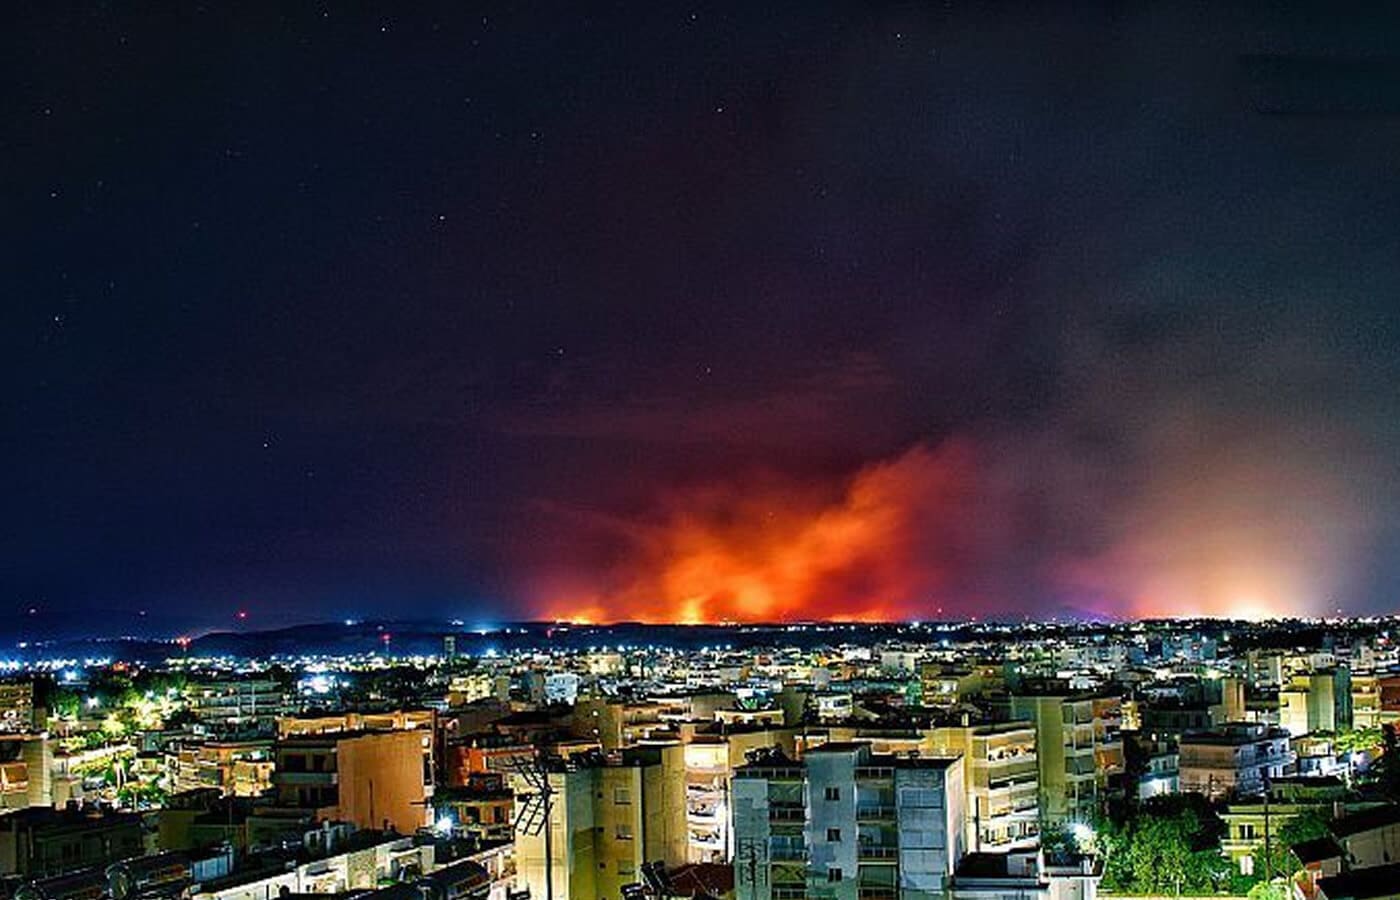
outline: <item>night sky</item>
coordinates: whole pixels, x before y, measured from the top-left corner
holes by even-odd
[[[9,631],[240,628],[362,616],[677,620],[1393,612],[1400,557],[1400,97],[1400,17],[1280,4],[807,3],[386,5],[378,13],[302,4],[175,5],[159,14],[120,4],[62,11],[42,3],[10,11],[1,44],[0,371],[4,372],[0,589]]]

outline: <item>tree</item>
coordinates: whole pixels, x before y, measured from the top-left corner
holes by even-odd
[[[1328,820],[1320,811],[1307,810],[1281,825],[1271,837],[1267,854],[1262,844],[1254,850],[1254,877],[1262,880],[1267,872],[1276,876],[1287,876],[1296,872],[1300,865],[1290,848],[1296,844],[1324,836],[1329,833]]]
[[[1335,738],[1335,748],[1338,753],[1364,752],[1377,749],[1383,746],[1384,740],[1382,729],[1375,727],[1368,727],[1355,729],[1345,729],[1338,732]]]
[[[1201,798],[1186,796],[1170,796],[1152,799],[1129,812],[1124,820],[1105,822],[1098,835],[1106,861],[1103,889],[1111,892],[1145,894],[1208,894],[1218,892],[1229,879],[1230,867],[1218,848],[1224,824]]]
[[[1289,900],[1290,892],[1281,884],[1261,881],[1249,888],[1247,896],[1249,900]]]

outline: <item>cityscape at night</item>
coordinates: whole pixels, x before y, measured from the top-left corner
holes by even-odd
[[[9,9],[3,41],[0,473],[0,900],[1400,900],[1400,7],[1297,3],[773,2],[738,3],[40,3]]]

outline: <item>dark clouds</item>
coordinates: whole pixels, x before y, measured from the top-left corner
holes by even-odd
[[[69,17],[36,11],[12,30],[8,66],[18,105],[6,129],[8,216],[4,281],[8,496],[3,586],[15,603],[80,608],[201,601],[215,622],[238,604],[284,618],[484,604],[518,614],[543,578],[627,594],[614,562],[636,546],[580,522],[666,523],[681,496],[720,489],[840,498],[860,474],[964,446],[977,494],[959,507],[956,560],[941,556],[952,537],[922,544],[960,589],[1007,611],[1062,608],[1138,614],[1190,602],[1215,612],[1250,597],[1268,611],[1387,610],[1400,530],[1393,511],[1400,221],[1394,162],[1400,132],[1383,64],[1341,77],[1314,60],[1378,60],[1400,35],[1392,18],[1226,7],[1086,10],[794,4],[791,9],[529,9],[363,14],[193,12],[146,17],[103,11]],[[890,557],[873,544],[850,564],[878,571]],[[903,536],[890,552],[904,560],[921,541]]]

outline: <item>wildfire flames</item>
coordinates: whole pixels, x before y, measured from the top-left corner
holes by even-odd
[[[998,460],[996,449],[955,440],[936,447],[919,444],[896,458],[866,466],[835,485],[795,484],[771,477],[666,492],[649,514],[618,519],[571,518],[553,551],[554,570],[528,585],[538,615],[574,621],[708,622],[812,620],[887,621],[984,616],[1271,616],[1321,613],[1343,592],[1364,539],[1348,496],[1311,467],[1231,461],[1157,469],[1161,476],[1132,496],[1099,504],[1083,479],[1053,489],[1054,467],[1023,452]]]
[[[936,450],[919,445],[895,459],[864,468],[835,491],[793,487],[753,489],[713,486],[672,494],[651,521],[621,526],[625,559],[595,580],[591,590],[569,590],[567,577],[548,586],[565,597],[543,605],[548,615],[565,619],[603,621],[624,619],[653,622],[780,621],[796,619],[889,620],[934,614],[956,579],[959,553],[958,524],[969,520],[976,481],[970,446],[953,442]]]

